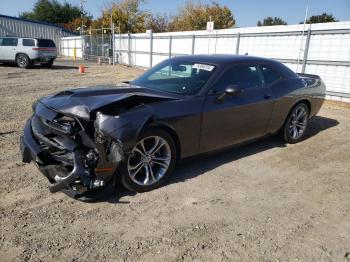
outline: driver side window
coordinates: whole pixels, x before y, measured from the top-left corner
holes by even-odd
[[[224,73],[216,83],[215,83],[213,91],[216,93],[222,93],[228,86],[235,85],[242,89],[246,89],[255,88],[262,86],[262,82],[257,66],[251,65],[237,65],[233,66],[224,72]]]

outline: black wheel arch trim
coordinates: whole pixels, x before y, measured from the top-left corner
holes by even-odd
[[[31,61],[30,56],[29,58],[28,54],[21,52],[17,53],[16,52],[15,59],[16,57],[16,60],[19,55],[23,55],[27,56],[29,61]]]
[[[117,116],[107,115],[99,112],[96,114],[95,127],[102,133],[106,136],[118,141],[122,142],[124,152],[130,151],[136,143],[140,133],[142,129],[145,125],[152,117],[153,113],[149,110],[139,110],[139,111],[128,113],[124,115]]]
[[[176,161],[178,161],[181,157],[181,145],[180,140],[178,134],[173,126],[168,123],[161,121],[156,120],[158,119],[150,118],[148,122],[146,122],[142,129],[140,131],[138,135],[139,138],[141,134],[141,133],[149,127],[152,128],[157,128],[161,129],[165,131],[171,136],[174,141],[176,149]]]
[[[293,106],[291,110],[298,104],[301,103],[305,103],[309,110],[309,113],[311,113],[312,108],[312,104],[309,98],[304,97],[304,98],[298,100],[298,102],[296,102]]]

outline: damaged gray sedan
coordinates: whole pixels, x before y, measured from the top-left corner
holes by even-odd
[[[280,63],[272,60],[246,56],[220,55],[199,55],[178,57],[166,60],[146,72],[134,81],[121,86],[100,86],[92,88],[82,88],[65,91],[42,98],[33,104],[34,115],[27,121],[21,141],[21,150],[24,163],[35,162],[40,170],[49,180],[49,188],[51,192],[62,191],[77,198],[91,197],[114,188],[119,180],[128,189],[139,192],[151,190],[160,186],[170,177],[178,160],[188,157],[257,139],[270,134],[280,133],[286,142],[295,143],[303,140],[310,118],[318,112],[324,100],[325,86],[321,79],[314,75],[296,74]]]

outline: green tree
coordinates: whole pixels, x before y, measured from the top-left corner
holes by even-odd
[[[145,22],[149,14],[141,9],[141,5],[146,1],[144,0],[120,0],[119,2],[113,3],[111,7],[103,11],[102,17],[93,22],[92,25],[93,28],[110,27],[111,23],[111,18],[116,27],[116,30],[120,29],[120,33],[138,33],[146,31],[146,26]]]
[[[257,26],[266,26],[283,25],[287,25],[287,22],[282,19],[278,17],[266,17],[261,23],[260,19],[257,23]]]
[[[56,0],[38,0],[35,4],[33,10],[29,12],[24,12],[20,14],[21,18],[50,23],[61,25],[74,21],[76,19],[81,17],[81,13],[79,7],[71,5],[70,3],[65,2],[62,4]],[[84,14],[85,17],[90,18],[86,14]]]
[[[209,20],[214,21],[214,25],[215,29],[219,29],[232,28],[235,24],[235,20],[233,15],[231,11],[228,7],[224,6],[220,6],[217,2],[214,1],[210,4],[194,3],[190,0],[185,3],[185,5],[179,8],[178,14],[173,17],[172,18],[168,28],[172,31],[179,31],[202,30],[206,30],[206,25]]]
[[[320,15],[316,15],[312,16],[307,20],[306,21],[307,24],[318,23],[336,22],[338,22],[338,21],[332,14],[328,14],[325,12]],[[300,22],[300,24],[303,24],[305,22]]]

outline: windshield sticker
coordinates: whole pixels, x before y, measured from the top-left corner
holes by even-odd
[[[197,69],[209,71],[212,71],[214,68],[214,66],[205,64],[194,64],[192,67],[192,68]]]

